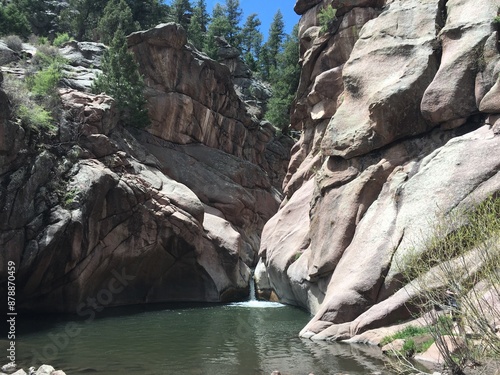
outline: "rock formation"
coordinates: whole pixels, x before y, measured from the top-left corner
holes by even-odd
[[[423,243],[433,235],[432,226],[439,218],[479,202],[500,189],[500,158],[495,156],[500,143],[498,132],[500,108],[497,79],[500,59],[497,28],[494,22],[500,2],[493,0],[406,0],[312,1],[298,0],[294,9],[302,15],[299,26],[302,72],[291,126],[301,131],[301,138],[293,148],[290,165],[283,187],[286,197],[278,212],[264,227],[256,275],[259,293],[309,309],[315,316],[300,334],[313,339],[346,339],[372,328],[384,326],[409,317],[407,306],[411,292],[401,289],[400,272],[409,251],[424,252]],[[318,13],[330,3],[337,11],[337,18],[331,30],[321,34]]]
[[[281,199],[279,191],[273,185],[284,174],[288,158],[286,146],[274,138],[273,128],[250,115],[237,95],[227,67],[212,60],[187,45],[185,32],[173,23],[130,36],[129,43],[139,62],[148,85],[147,96],[152,125],[144,130],[126,129],[119,123],[114,101],[105,95],[94,95],[70,88],[60,89],[62,113],[55,135],[37,129],[28,129],[9,119],[9,107],[4,92],[0,91],[0,246],[0,293],[6,296],[7,261],[16,263],[16,301],[18,309],[85,313],[90,310],[100,311],[103,306],[169,301],[230,301],[246,298],[251,266],[255,265],[262,227],[278,208]],[[75,43],[62,48],[67,57],[73,56],[72,64],[80,68],[79,61],[94,61],[103,48]]]

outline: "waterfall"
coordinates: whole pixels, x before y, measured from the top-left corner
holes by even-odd
[[[249,301],[257,301],[256,296],[255,281],[253,275],[253,271],[249,281],[250,292],[249,297]]]

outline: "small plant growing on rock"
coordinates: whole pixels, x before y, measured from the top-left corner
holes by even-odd
[[[65,43],[70,41],[71,39],[68,33],[57,34],[53,41],[53,45],[56,47],[60,47]]]
[[[333,26],[333,24],[337,19],[336,15],[337,11],[337,9],[333,8],[331,4],[330,4],[324,8],[320,11],[318,15],[320,26],[321,26],[320,33],[323,34],[330,30]]]

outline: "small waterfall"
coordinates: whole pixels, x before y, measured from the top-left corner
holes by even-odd
[[[254,277],[253,270],[252,270],[249,282],[249,296],[246,302],[235,302],[228,305],[230,306],[248,308],[270,308],[282,307],[286,306],[277,302],[261,301],[257,300],[256,293],[256,286]]]
[[[256,296],[255,281],[253,275],[253,271],[249,281],[250,291],[249,297],[249,301],[257,301]]]

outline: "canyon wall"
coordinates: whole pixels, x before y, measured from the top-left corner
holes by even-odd
[[[409,317],[409,293],[401,287],[401,272],[410,251],[415,255],[425,251],[425,243],[433,234],[433,227],[441,218],[482,201],[500,189],[499,127],[500,111],[498,76],[500,65],[497,25],[494,21],[500,4],[499,0],[394,0],[310,1],[298,0],[294,8],[301,16],[299,31],[302,73],[290,125],[301,132],[301,138],[293,147],[290,165],[283,187],[285,198],[278,213],[265,225],[255,277],[259,293],[263,296],[306,308],[314,314],[313,320],[301,331],[301,336],[321,340],[347,339],[369,329],[391,324]],[[319,14],[328,4],[337,10],[337,17],[329,31],[321,32]]]
[[[68,75],[63,82],[71,87],[58,90],[61,100],[60,117],[52,128],[29,128],[10,118],[9,98],[0,89],[0,294],[7,295],[7,263],[14,262],[16,266],[16,303],[18,309],[84,313],[91,309],[99,311],[105,306],[172,301],[200,301],[215,302],[241,300],[247,297],[250,268],[256,264],[262,226],[278,209],[281,197],[276,181],[285,175],[289,157],[288,139],[276,137],[270,124],[262,121],[236,93],[229,68],[201,54],[188,44],[185,31],[175,24],[163,24],[151,30],[130,35],[128,40],[146,78],[148,107],[153,123],[144,129],[126,128],[120,123],[114,101],[106,95],[93,95],[87,92],[99,63],[103,48],[72,42],[63,48],[63,54],[71,57],[69,71],[86,71],[83,80]],[[12,63],[5,70],[23,76],[22,68]],[[90,68],[79,66],[82,53],[87,61],[95,61]],[[13,88],[4,85],[6,92]],[[10,81],[18,79],[11,74]]]

